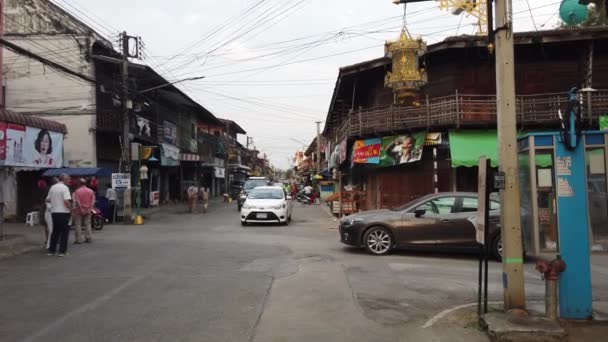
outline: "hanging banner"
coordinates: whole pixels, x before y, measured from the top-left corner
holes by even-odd
[[[25,164],[24,150],[25,136],[25,126],[16,124],[8,123],[6,129],[6,148],[5,165],[18,166],[24,166]]]
[[[382,145],[380,159],[380,166],[390,166],[409,163],[419,161],[422,156],[423,147],[425,142],[426,133],[420,132],[421,133],[398,135],[400,136],[390,136],[382,138]]]
[[[4,122],[0,122],[0,161],[4,161],[6,158],[6,130],[8,125]]]
[[[353,148],[353,163],[362,164],[378,164],[380,160],[381,138],[373,138],[371,139],[359,140],[355,141]]]
[[[152,136],[151,131],[151,125],[150,120],[147,119],[137,115],[136,117],[137,133],[138,136],[149,138]]]
[[[340,143],[339,148],[339,164],[341,164],[345,161],[347,157],[347,139],[345,139]]]
[[[172,123],[167,121],[163,121],[163,142],[173,145],[177,145],[177,129],[176,125]]]

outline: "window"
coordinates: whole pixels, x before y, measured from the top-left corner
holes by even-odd
[[[443,215],[445,214],[449,214],[453,212],[456,201],[456,197],[443,197],[439,198],[436,198],[426,202],[415,209],[418,210],[422,209],[426,211],[428,215],[430,213],[435,214],[439,214]]]
[[[477,212],[478,208],[478,198],[472,197],[463,197],[462,203],[462,207],[461,212]],[[490,199],[489,204],[490,202],[490,206],[489,211],[499,210],[500,206],[499,202]]]
[[[196,123],[191,123],[191,139],[196,140],[197,138],[197,127]]]
[[[468,197],[464,197],[462,201],[462,207],[461,212],[477,212],[478,208],[478,198]]]

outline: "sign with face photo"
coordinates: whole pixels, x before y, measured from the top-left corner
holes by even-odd
[[[421,160],[426,133],[422,132],[423,133],[408,134],[384,137],[382,139],[382,145],[380,157],[380,166],[390,166],[415,162]]]

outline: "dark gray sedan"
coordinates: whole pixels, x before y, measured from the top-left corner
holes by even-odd
[[[478,199],[477,193],[455,192],[448,192],[429,195],[422,197],[397,208],[362,212],[347,216],[341,220],[339,229],[341,242],[354,246],[363,247],[370,253],[376,255],[388,254],[393,248],[467,250],[478,251],[475,227],[471,220],[477,215]],[[497,196],[491,196],[490,205],[490,251],[498,260],[502,254],[502,246],[499,226],[500,204]]]

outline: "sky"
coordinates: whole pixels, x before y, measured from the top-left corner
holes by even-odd
[[[217,116],[237,121],[252,139],[254,147],[266,153],[274,167],[287,169],[295,152],[308,146],[316,134],[316,121],[321,121],[323,128],[339,68],[383,56],[385,41],[398,38],[403,19],[403,6],[395,6],[391,0],[103,0],[52,0],[110,39],[115,40],[119,32],[124,31],[131,35],[141,36],[145,44],[145,62],[171,82],[189,77],[206,76],[202,80],[182,82],[178,87]],[[429,45],[450,36],[474,33],[476,20],[473,16],[452,15],[450,11],[439,9],[437,0],[406,5],[406,21],[408,30],[413,36],[423,38]],[[526,31],[552,29],[558,25],[559,0],[513,0],[514,25],[515,31]],[[247,142],[244,136],[238,139],[243,143]]]

